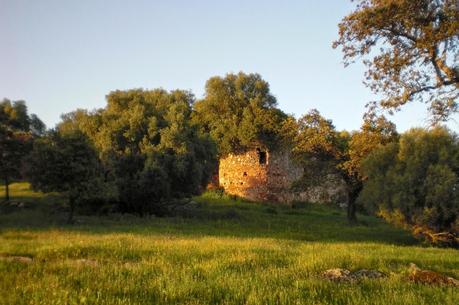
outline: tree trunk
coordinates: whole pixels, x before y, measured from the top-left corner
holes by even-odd
[[[356,208],[355,204],[355,200],[353,201],[349,200],[347,210],[347,218],[350,224],[354,224],[357,223]]]
[[[68,224],[72,224],[73,222],[74,213],[75,207],[75,199],[72,197],[70,197],[69,200],[70,208],[69,215],[67,221]]]
[[[362,186],[358,185],[360,186],[355,186],[351,188],[348,192],[348,199],[347,216],[349,223],[353,224],[357,223],[356,208],[356,202],[357,198],[360,193]]]
[[[7,203],[10,199],[9,186],[9,181],[8,176],[5,176],[5,200]]]

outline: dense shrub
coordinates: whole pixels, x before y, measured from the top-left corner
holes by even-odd
[[[368,178],[358,200],[370,210],[376,212],[391,222],[412,227],[423,227],[427,230],[434,232],[447,231],[458,234],[459,198],[459,143],[456,135],[443,128],[439,127],[431,130],[413,129],[402,135],[398,143],[389,144],[373,152],[364,162],[363,166],[365,174]]]

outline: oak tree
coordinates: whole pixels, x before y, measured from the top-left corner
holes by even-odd
[[[370,103],[370,107],[381,106],[391,112],[398,110],[408,102],[417,101],[429,104],[432,122],[435,123],[446,120],[454,113],[458,111],[459,83],[459,3],[455,0],[357,0],[357,8],[339,23],[339,38],[332,46],[343,49],[345,66],[361,58],[367,67],[366,76],[366,84],[376,93],[384,97],[377,103]]]

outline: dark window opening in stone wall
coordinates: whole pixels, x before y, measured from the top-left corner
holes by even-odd
[[[263,165],[267,163],[267,155],[266,151],[262,151],[259,149],[257,149],[257,153],[259,158],[259,164]]]

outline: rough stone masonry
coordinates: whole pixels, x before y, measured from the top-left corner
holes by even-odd
[[[303,176],[304,170],[292,160],[289,153],[284,151],[269,151],[266,147],[258,146],[245,152],[237,154],[229,154],[225,157],[220,159],[219,166],[218,180],[221,187],[223,187],[226,193],[248,199],[254,201],[263,201],[283,203],[287,204],[296,201],[301,201],[327,203],[339,203],[344,201],[345,192],[342,183],[334,179],[330,179],[329,181],[318,186],[313,186],[300,190],[292,190],[292,184]]]

